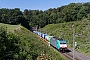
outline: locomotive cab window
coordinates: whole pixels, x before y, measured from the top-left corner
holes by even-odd
[[[62,44],[67,44],[65,43],[59,43]]]
[[[62,43],[65,44],[67,43]]]

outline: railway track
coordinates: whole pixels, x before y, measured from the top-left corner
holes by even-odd
[[[62,54],[66,57],[67,57],[68,60],[73,60],[73,58],[65,53]]]
[[[59,53],[60,53],[61,56],[61,54],[67,58],[67,60],[73,60],[73,50],[69,48],[68,49],[65,53],[63,53],[59,52],[56,48],[52,46],[51,48],[52,48]],[[90,56],[88,56],[76,51],[74,51],[75,55],[75,56],[74,60],[90,60]],[[48,44],[48,41],[37,35],[39,37],[45,42]]]
[[[90,56],[88,56],[79,52],[75,51],[74,52],[75,56],[74,54],[74,60],[90,60]],[[69,49],[71,52],[62,53],[62,55],[63,55],[69,60],[73,60],[73,50],[69,48]]]
[[[73,55],[71,55],[68,53],[61,53],[69,60],[73,60]],[[74,60],[80,60],[80,59],[75,57]]]

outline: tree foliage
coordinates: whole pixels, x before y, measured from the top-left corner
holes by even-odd
[[[84,18],[89,18],[88,15],[89,13],[90,15],[90,10],[89,12],[90,8],[90,3],[88,2],[86,3],[71,3],[68,5],[63,6],[56,8],[51,8],[47,10],[43,11],[35,10],[29,10],[25,9],[24,12],[24,16],[27,18],[30,25],[34,26],[38,25],[39,27],[43,27],[48,24],[53,24],[65,22],[75,21],[79,20],[78,21],[83,19]]]
[[[1,10],[0,8],[0,23],[3,23],[15,25],[20,24],[29,29],[30,29],[30,27],[27,21],[23,15],[23,14],[20,10],[19,8],[11,9],[2,8]]]
[[[29,60],[32,60],[37,59],[33,57],[36,55],[38,55],[33,51],[35,50],[32,50],[28,41],[27,41],[23,39],[27,39],[25,37],[21,36],[18,35],[14,33],[14,34],[10,32],[8,34],[7,32],[7,28],[4,26],[0,26],[0,60],[27,60],[25,59]]]
[[[4,8],[0,9],[0,22],[4,23],[13,24],[21,24],[25,27],[29,29],[30,29],[30,26],[37,26],[38,24],[38,27],[43,27],[48,24],[53,24],[65,22],[76,21],[78,20],[79,21],[85,18],[89,18],[90,10],[89,12],[90,8],[90,3],[88,2],[86,3],[71,3],[68,5],[63,6],[56,8],[51,8],[47,10],[44,11],[40,10],[31,10],[25,9],[24,12],[20,11],[20,9],[18,8],[12,9],[8,9]]]

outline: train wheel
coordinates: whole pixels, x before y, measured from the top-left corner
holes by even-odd
[[[66,50],[62,49],[62,53],[66,52],[64,51]]]
[[[59,51],[60,52],[61,52],[60,48]]]

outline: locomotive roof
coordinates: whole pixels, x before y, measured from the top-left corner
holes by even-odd
[[[58,40],[64,40],[62,38],[52,37]]]

